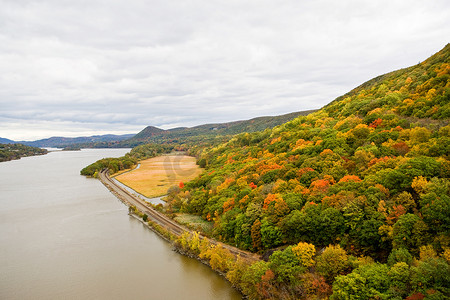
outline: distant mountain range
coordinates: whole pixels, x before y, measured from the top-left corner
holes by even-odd
[[[253,132],[260,131],[280,125],[294,119],[299,116],[305,116],[317,110],[309,110],[307,111],[302,111],[276,116],[267,116],[254,118],[249,120],[245,120],[222,123],[206,124],[193,127],[182,127],[166,130],[151,126],[145,128],[137,134],[115,135],[98,135],[86,137],[77,137],[73,138],[63,137],[54,137],[32,141],[15,141],[4,138],[0,138],[0,144],[22,144],[35,147],[52,147],[63,148],[69,146],[76,146],[88,148],[117,147],[130,147],[145,143],[155,142],[156,143],[185,140],[189,138],[203,136],[223,136],[236,134],[244,132]]]
[[[0,138],[0,143],[5,144],[23,144],[28,146],[39,147],[65,147],[70,145],[74,145],[88,143],[109,142],[113,142],[122,141],[130,138],[134,136],[134,134],[116,135],[109,134],[107,135],[98,135],[86,137],[77,137],[73,138],[63,137],[54,137],[32,141],[15,141],[8,139],[4,138]]]
[[[0,144],[15,144],[18,143],[14,141],[6,138],[1,138],[0,136]]]
[[[214,136],[231,135],[246,132],[253,132],[260,131],[283,124],[298,117],[307,115],[316,111],[317,110],[310,110],[306,111],[302,111],[276,116],[267,116],[254,118],[249,120],[245,120],[222,123],[205,124],[189,128],[183,127],[165,130],[152,126],[147,127],[133,137],[130,141],[157,141],[161,139],[167,140],[174,139],[182,139],[197,136]]]

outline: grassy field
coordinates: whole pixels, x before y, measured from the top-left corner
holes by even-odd
[[[149,198],[161,196],[166,194],[169,187],[177,185],[181,182],[186,182],[192,180],[202,172],[202,169],[196,165],[196,159],[193,157],[181,155],[166,155],[145,160],[140,162],[140,167],[132,171],[115,176],[116,179],[126,185]]]
[[[193,230],[195,230],[206,233],[207,234],[211,234],[213,228],[213,224],[212,222],[208,222],[204,220],[199,216],[182,213],[178,213],[174,219],[179,223]]]

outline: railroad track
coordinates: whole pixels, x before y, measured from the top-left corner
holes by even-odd
[[[133,205],[140,211],[148,216],[150,220],[151,220],[166,228],[172,233],[179,236],[188,230],[179,224],[175,222],[166,216],[160,213],[148,205],[142,200],[130,193],[115,182],[110,177],[107,170],[102,170],[99,176],[100,179],[107,188],[117,197],[123,202],[129,206]]]
[[[138,210],[147,215],[150,220],[162,226],[176,236],[181,236],[183,233],[188,232],[192,233],[192,231],[184,227],[160,212],[149,206],[145,201],[130,193],[110,178],[108,169],[103,169],[99,174],[99,178],[104,185],[118,198],[124,203],[129,206],[135,206]],[[244,251],[235,247],[215,241],[200,234],[200,239],[206,238],[214,245],[220,244],[227,249],[233,254],[253,261],[260,259],[258,255],[250,252]]]

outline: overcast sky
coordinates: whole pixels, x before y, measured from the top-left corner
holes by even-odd
[[[266,115],[277,115],[297,111],[319,108],[367,80],[390,71],[416,64],[442,49],[450,40],[450,1],[420,0],[347,1],[261,0],[160,0],[0,0],[0,137],[18,140],[32,140],[54,136],[80,136],[110,133],[136,133],[148,125],[166,128],[245,119]]]

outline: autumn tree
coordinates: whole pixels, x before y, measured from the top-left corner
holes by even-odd
[[[252,245],[253,249],[254,249],[257,251],[262,249],[261,230],[261,223],[259,219],[256,219],[251,228]]]
[[[233,256],[228,249],[224,248],[220,243],[215,246],[210,248],[210,264],[212,269],[221,271],[222,272],[227,272],[229,267],[230,262],[233,260]]]
[[[338,275],[343,273],[347,269],[348,265],[348,258],[345,250],[338,245],[330,245],[326,247],[322,254],[317,257],[316,269],[318,273],[326,278],[328,282],[333,282],[334,278]]]
[[[314,259],[313,259],[316,253],[316,250],[314,245],[309,243],[299,242],[299,243],[291,248],[291,250],[294,254],[299,260],[301,265],[305,267],[306,268],[308,268],[314,265]]]
[[[270,257],[269,262],[269,266],[271,270],[273,270],[276,276],[276,280],[281,283],[281,282],[285,282],[290,284],[294,284],[298,282],[300,273],[302,273],[305,271],[305,267],[302,265],[300,260],[297,256],[292,250],[292,246],[288,246],[285,250],[281,251],[275,251]]]

